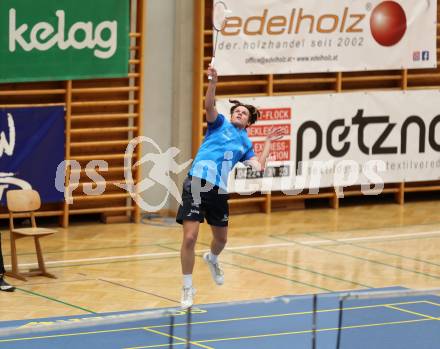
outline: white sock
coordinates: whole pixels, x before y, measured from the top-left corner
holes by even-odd
[[[218,255],[214,255],[211,251],[209,254],[209,258],[211,262],[215,264],[216,263],[218,263]]]
[[[192,287],[192,274],[184,274],[183,277],[183,287],[186,288]]]

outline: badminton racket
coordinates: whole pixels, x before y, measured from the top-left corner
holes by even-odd
[[[226,4],[222,1],[217,1],[214,3],[212,16],[213,34],[214,41],[213,44],[213,53],[210,65],[212,67],[214,66],[216,51],[218,42],[218,38],[219,34],[225,27],[227,19],[227,15],[230,11],[228,9]],[[212,80],[212,76],[208,76],[208,80]]]

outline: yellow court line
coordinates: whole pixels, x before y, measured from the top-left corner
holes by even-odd
[[[8,339],[0,340],[0,343],[30,340],[45,339],[76,336],[104,333],[109,333],[129,331],[142,330],[146,328],[153,329],[170,327],[169,323],[167,325],[157,325],[145,327],[122,328],[122,329],[107,330],[83,332],[68,334],[64,334],[40,336],[32,337]],[[217,320],[211,320],[195,322],[191,322],[191,325],[195,325],[228,322],[248,320],[261,319],[295,316],[313,314],[311,310],[306,312],[302,312],[254,316],[250,317],[232,318]],[[380,304],[365,306],[352,307],[344,308],[344,311],[376,308],[385,307],[391,305],[402,305],[423,303],[426,301],[413,301],[409,302],[405,302],[385,304]],[[318,310],[317,313],[339,312],[340,308],[330,309]],[[186,326],[187,322],[174,324],[175,327]]]
[[[405,309],[400,308],[395,306],[389,305],[391,306],[387,306],[387,308],[398,310],[398,311],[407,313],[411,314],[425,318],[433,320],[438,320],[438,318],[434,317],[421,313],[412,311]]]
[[[132,328],[126,328],[110,330],[95,331],[83,332],[67,334],[51,335],[40,336],[32,337],[17,338],[7,339],[0,340],[0,343],[11,342],[30,340],[47,339],[65,337],[70,337],[84,335],[88,335],[106,333],[110,333],[121,332],[130,331],[141,330],[145,328],[143,327],[134,327]]]
[[[386,307],[399,311],[423,317],[423,319],[409,320],[391,322],[371,324],[358,325],[348,326],[341,327],[341,330],[361,328],[374,327],[394,325],[403,324],[413,323],[425,321],[438,321],[439,318],[432,317],[428,315],[411,311],[390,305],[388,305]],[[304,330],[302,331],[295,331],[269,334],[248,336],[234,337],[205,340],[196,341],[198,344],[203,343],[226,341],[261,338],[288,335],[293,335],[310,333],[314,330]],[[337,331],[339,328],[328,328],[324,329],[317,329],[316,332],[322,332]],[[129,348],[124,349],[140,349],[155,348],[160,346],[153,346],[145,346]],[[155,333],[163,334],[157,331],[149,330]],[[185,343],[176,343],[176,345],[180,345]],[[420,303],[418,302],[406,302],[409,303]],[[179,339],[181,338],[175,337]],[[163,345],[159,345],[162,347]]]
[[[147,331],[160,335],[165,336],[169,338],[171,338],[179,340],[184,342],[182,343],[176,343],[179,344],[186,344],[186,339],[181,338],[173,335],[174,336],[169,335],[169,334],[154,330],[147,328],[143,328]],[[191,341],[189,341],[189,343],[195,346],[205,349],[214,349],[214,348],[206,346],[197,342]],[[142,346],[141,347],[137,347],[129,348],[127,349],[141,349],[146,347]]]
[[[204,343],[226,341],[262,338],[289,335],[303,334],[310,333],[314,330],[304,330],[302,331],[297,331],[277,333],[269,334],[248,336],[236,337],[224,338],[205,340],[199,340],[198,343]],[[403,324],[420,322],[429,321],[433,321],[429,319],[423,318],[424,319],[409,320],[403,321],[380,323],[374,324],[370,324],[347,326],[341,327],[341,330],[363,328],[374,327]],[[327,328],[325,329],[317,329],[316,332],[323,332],[336,331],[340,329],[336,328]]]
[[[169,347],[169,346],[168,342],[167,344],[160,344],[144,346],[139,347],[127,348],[122,348],[125,349],[141,349],[156,348]],[[187,343],[173,343],[173,346],[177,346],[184,345]]]
[[[195,322],[191,322],[191,325],[196,325],[216,323],[228,322],[259,319],[273,318],[293,316],[313,314],[313,311],[307,311],[305,312],[297,312],[281,314],[264,315],[248,317],[243,317],[223,319],[211,320]],[[390,305],[402,305],[417,304],[425,302],[423,301],[412,301],[410,302],[405,302],[385,304],[381,304],[365,306],[350,307],[342,309],[345,311],[352,310],[356,310],[376,308],[384,307]],[[315,311],[317,313],[339,312],[340,308],[334,308],[332,309],[326,309]],[[147,327],[151,329],[154,328],[162,328],[171,326],[169,325],[154,325]],[[184,326],[188,323],[178,323],[174,325],[175,327]]]

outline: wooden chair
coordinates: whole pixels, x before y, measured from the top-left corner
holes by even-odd
[[[56,230],[37,227],[35,219],[35,211],[41,208],[41,201],[40,196],[36,190],[10,190],[6,193],[7,203],[9,213],[11,253],[11,260],[12,270],[6,272],[6,275],[25,281],[26,281],[26,276],[33,276],[40,275],[52,278],[56,278],[55,276],[47,272],[45,266],[40,243],[40,238],[54,234]],[[34,239],[38,263],[38,268],[23,273],[19,273],[16,244],[16,240],[26,237],[33,237]],[[26,216],[31,218],[31,227],[23,228],[14,228],[14,218],[19,215],[21,217]]]

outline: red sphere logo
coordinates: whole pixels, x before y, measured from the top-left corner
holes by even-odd
[[[402,7],[394,1],[384,1],[377,6],[372,12],[370,22],[371,31],[374,38],[381,46],[392,46],[396,44],[401,40],[405,33],[407,28],[407,22],[406,15]]]

